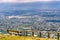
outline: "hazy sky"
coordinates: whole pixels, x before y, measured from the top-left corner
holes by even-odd
[[[31,2],[42,1],[60,1],[58,0],[0,0],[0,2]]]

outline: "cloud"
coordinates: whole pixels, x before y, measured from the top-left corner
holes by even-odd
[[[52,0],[0,0],[0,2],[31,2],[42,1],[54,1]],[[54,0],[56,1],[58,0]]]
[[[14,18],[31,18],[31,16],[8,16],[9,19]]]

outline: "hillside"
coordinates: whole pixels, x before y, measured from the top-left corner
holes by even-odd
[[[46,38],[42,38],[36,37],[31,37],[21,36],[17,36],[5,35],[1,35],[0,33],[0,40],[58,40],[56,39],[48,38],[50,39]]]

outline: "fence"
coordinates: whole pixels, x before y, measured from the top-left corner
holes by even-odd
[[[37,33],[37,31],[27,30],[15,31],[17,30],[7,30],[7,31],[10,35],[14,34],[17,35],[22,36],[22,32],[25,32],[26,33],[25,36],[28,36],[28,32],[32,32],[32,33],[33,38],[36,31]],[[39,32],[39,37],[42,38],[42,31],[38,31]],[[59,40],[59,38],[60,32],[57,32],[57,40]],[[51,32],[47,32],[48,35],[47,36],[49,39],[50,37]]]

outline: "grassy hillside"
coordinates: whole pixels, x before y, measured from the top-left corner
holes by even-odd
[[[32,37],[20,36],[16,36],[8,35],[4,35],[0,34],[0,40],[56,40],[58,39],[54,39],[48,38],[50,39],[46,38],[42,38],[36,37]]]

